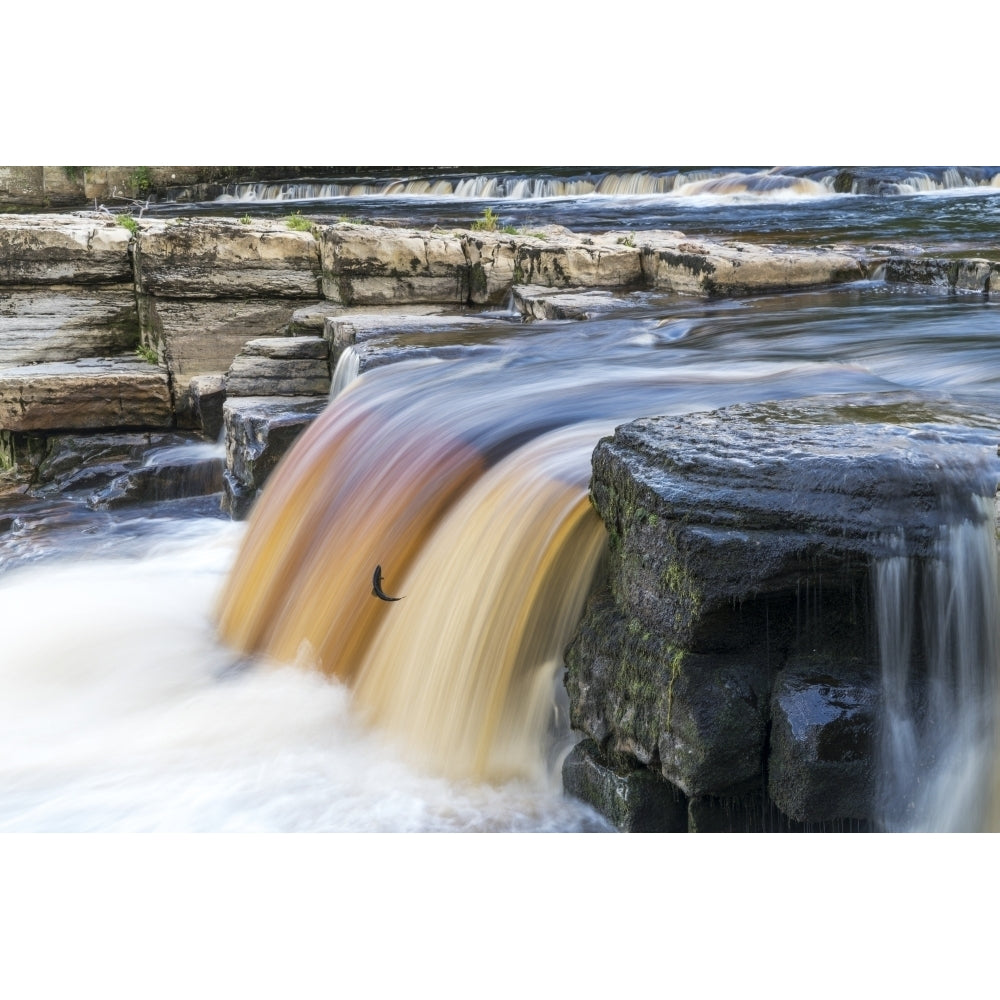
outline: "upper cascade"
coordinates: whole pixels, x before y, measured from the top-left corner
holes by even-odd
[[[693,196],[697,195],[810,198],[842,194],[865,195],[901,195],[987,187],[1000,188],[1000,167],[858,167],[682,168],[589,169],[574,174],[542,168],[529,171],[506,170],[482,171],[431,170],[416,176],[348,176],[325,179],[232,183],[217,200],[226,202],[315,201],[343,198],[376,197],[411,197],[506,200],[558,199],[591,195],[613,197]]]

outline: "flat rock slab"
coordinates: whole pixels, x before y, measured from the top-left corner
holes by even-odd
[[[404,302],[465,304],[469,294],[469,268],[460,237],[449,232],[432,230],[393,229],[367,225],[339,224],[320,228],[318,233],[321,250],[323,296],[330,300],[347,306]]]
[[[310,232],[291,230],[282,222],[256,222],[248,226],[233,220],[192,218],[181,220],[142,222],[136,241],[136,285],[141,292],[169,298],[239,298],[245,296],[316,299],[320,292],[320,247]]]
[[[70,215],[0,215],[0,284],[33,285],[109,283],[131,282],[132,265],[128,250],[132,234],[106,214],[82,214]]]
[[[139,325],[134,292],[131,285],[95,285],[89,287],[44,285],[29,289],[0,286],[0,366],[72,360],[121,353],[136,345],[139,340]]]
[[[135,428],[167,428],[173,421],[167,373],[156,366],[132,358],[83,359],[73,363],[52,363],[0,369],[0,428],[15,432],[37,431],[96,430]]]
[[[945,291],[966,291],[990,294],[991,298],[1000,298],[1000,263],[978,258],[953,259],[915,256],[892,256],[885,261],[885,280],[890,283],[925,285]]]
[[[669,234],[638,233],[637,239],[641,249],[643,278],[649,287],[659,290],[713,297],[742,295],[835,284],[863,279],[868,275],[865,267],[853,256],[836,250],[775,248],[736,242],[716,243]]]
[[[496,328],[496,318],[461,312],[444,312],[439,309],[432,313],[409,309],[403,310],[367,310],[351,312],[328,318],[324,334],[331,346],[332,361],[335,365],[345,347],[404,336],[427,334],[429,339],[442,339],[448,335]]]
[[[682,634],[697,617],[767,588],[780,588],[809,571],[810,560],[820,557],[842,563],[893,554],[897,533],[904,529],[911,555],[932,553],[944,520],[982,517],[973,496],[992,496],[996,485],[996,449],[986,432],[968,439],[944,426],[948,414],[911,393],[874,397],[831,398],[745,405],[679,417],[651,417],[621,426],[594,449],[592,493],[598,511],[639,570],[628,586],[638,608],[670,603]]]
[[[565,291],[555,291],[545,286],[526,285],[513,288],[514,305],[523,315],[540,320],[581,320],[629,307],[628,300],[605,289],[569,289]]]

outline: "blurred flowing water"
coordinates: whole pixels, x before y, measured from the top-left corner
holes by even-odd
[[[993,470],[1000,433],[1000,305],[981,296],[895,289],[872,280],[837,289],[713,302],[633,293],[619,309],[585,321],[517,323],[504,314],[449,338],[449,357],[432,355],[441,335],[429,327],[394,339],[425,354],[341,380],[336,397],[288,455],[246,524],[229,523],[206,501],[151,504],[138,511],[97,512],[71,500],[0,514],[0,613],[4,637],[0,684],[0,830],[593,830],[607,827],[590,809],[562,795],[558,769],[568,743],[560,659],[603,549],[603,529],[587,503],[590,453],[599,437],[635,416],[719,408],[732,403],[838,394],[846,400],[899,402],[899,420],[920,441],[960,442]],[[983,255],[1000,216],[1000,190],[985,173],[969,184],[929,167],[927,190],[881,177],[879,193],[838,193],[814,172],[786,184],[709,171],[663,193],[512,193],[499,212],[579,228],[616,225],[778,235],[786,242],[906,243]],[[996,582],[989,506],[977,526],[943,526],[942,554],[935,567],[889,562],[875,571],[887,610],[881,637],[886,683],[904,702],[914,614],[929,645],[918,656],[970,674],[988,711],[966,725],[951,774],[972,763],[967,806],[922,805],[912,823],[906,781],[885,788],[888,828],[966,828],[989,797]],[[360,206],[421,224],[483,203],[457,194],[318,194],[309,188],[305,209],[335,216]],[[885,749],[899,769],[930,768],[947,753],[915,734],[916,753]],[[371,573],[381,563],[387,592],[404,598],[389,605],[371,597]],[[978,623],[975,641],[954,610],[972,607]],[[241,214],[250,195],[262,206],[269,192],[232,191]],[[974,596],[947,583],[976,577]],[[268,205],[288,213],[285,191]]]

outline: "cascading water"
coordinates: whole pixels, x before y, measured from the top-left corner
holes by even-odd
[[[158,504],[136,513],[89,510],[68,502],[0,514],[0,585],[6,636],[0,681],[0,830],[44,830],[579,830],[603,825],[543,775],[561,641],[589,583],[603,540],[586,502],[590,448],[603,433],[633,417],[819,394],[922,392],[928,424],[943,421],[980,448],[994,450],[1000,430],[1000,310],[981,296],[910,294],[874,282],[842,289],[717,302],[633,297],[623,313],[575,323],[509,324],[484,353],[478,332],[454,347],[456,360],[404,361],[356,374],[346,349],[335,399],[274,473],[245,530],[210,513]],[[995,611],[988,595],[996,590],[987,507],[978,520],[955,524],[921,555],[890,553],[872,571],[881,604],[886,697],[893,707],[884,754],[899,777],[882,783],[888,829],[1000,827],[990,801]],[[748,182],[762,194],[678,195],[679,172],[627,170],[553,179],[594,184],[594,197],[567,198],[554,187],[523,185],[503,206],[504,220],[678,229],[728,234],[775,232],[786,242],[899,241],[952,250],[985,247],[997,228],[996,170],[965,171],[956,194],[870,198],[915,172],[867,170],[856,194],[781,192],[777,175],[823,183],[828,173],[780,168]],[[362,192],[360,184],[330,198],[397,198],[400,219],[420,219],[419,201],[437,222],[458,178],[426,178],[420,198]],[[376,564],[398,603],[384,604],[370,594]],[[277,199],[323,197],[307,185],[273,193]],[[217,605],[229,646],[218,643],[208,614]],[[952,699],[943,684],[922,693],[923,678],[940,678],[964,693]],[[685,184],[733,173],[686,170]],[[958,738],[938,745],[939,717]],[[425,683],[442,697],[420,708]],[[958,182],[931,168],[933,183]]]
[[[885,829],[976,831],[992,824],[989,787],[996,753],[994,723],[996,709],[1000,618],[994,502],[991,496],[978,498],[981,518],[943,525],[932,555],[926,558],[907,556],[902,534],[890,540],[900,553],[881,558],[875,567],[875,594],[884,706],[880,751],[880,802]]]

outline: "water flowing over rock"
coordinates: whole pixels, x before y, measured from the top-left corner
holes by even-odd
[[[692,799],[735,799],[764,791],[787,818],[802,823],[875,822],[884,818],[873,780],[881,702],[880,657],[872,610],[873,568],[892,556],[903,536],[908,558],[935,559],[945,523],[984,524],[983,497],[993,499],[997,477],[995,450],[986,440],[968,441],[935,424],[919,397],[806,401],[735,406],[709,413],[643,419],[623,426],[595,448],[591,494],[610,535],[610,565],[566,655],[573,724],[593,740],[608,766],[648,768]]]

